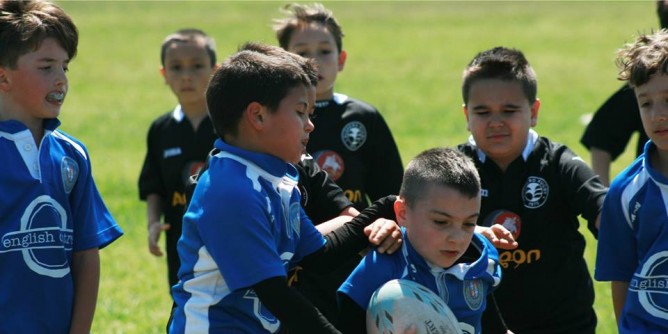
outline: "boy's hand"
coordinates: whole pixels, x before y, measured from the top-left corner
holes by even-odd
[[[476,226],[475,232],[477,232],[481,234],[485,237],[497,248],[508,250],[517,248],[518,244],[515,240],[512,234],[506,228],[499,224],[495,224],[490,227]]]
[[[391,220],[383,218],[379,218],[369,225],[364,228],[364,232],[368,237],[371,244],[377,246],[376,250],[380,253],[384,253],[391,254],[401,247],[402,241],[402,234],[399,225],[395,222]]]
[[[159,222],[153,222],[149,224],[148,231],[148,237],[149,249],[150,253],[156,256],[162,256],[163,254],[158,244],[159,239],[162,232],[170,229],[171,225],[169,224],[163,224]]]

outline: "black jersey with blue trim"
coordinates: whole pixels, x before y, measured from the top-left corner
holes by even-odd
[[[353,99],[341,94],[335,94],[331,101],[317,101],[313,122],[316,128],[311,134],[307,149],[318,163],[342,189],[351,202],[360,210],[368,206],[369,200],[373,201],[391,194],[398,194],[403,174],[403,167],[397,146],[389,128],[381,114],[372,106],[359,100]]]
[[[498,316],[499,312],[510,329],[516,333],[594,333],[597,318],[593,310],[594,294],[592,280],[584,259],[585,239],[579,231],[578,215],[587,220],[589,229],[596,236],[595,221],[601,209],[607,189],[586,163],[566,146],[552,141],[531,131],[527,147],[521,156],[512,162],[504,172],[477,148],[474,141],[459,145],[458,149],[473,159],[481,176],[481,225],[502,224],[512,232],[519,244],[516,250],[499,250],[499,259],[503,269],[503,282],[495,292],[498,312],[491,300],[483,318],[483,333],[495,333],[506,332]]]

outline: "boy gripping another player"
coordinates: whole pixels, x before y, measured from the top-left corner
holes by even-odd
[[[596,236],[598,216],[607,190],[586,163],[565,146],[540,136],[532,129],[537,123],[540,103],[537,97],[537,83],[534,71],[520,51],[502,47],[498,47],[478,53],[464,71],[462,90],[467,127],[471,134],[468,142],[457,147],[473,160],[479,172],[482,186],[481,216],[483,225],[502,224],[512,231],[519,245],[517,249],[500,251],[499,259],[503,268],[504,283],[489,297],[488,307],[483,316],[483,333],[503,333],[508,328],[517,333],[594,333],[597,322],[593,307],[594,293],[592,281],[583,256],[585,245],[584,237],[579,233],[579,214],[587,220],[590,231]]]
[[[186,204],[185,187],[187,179],[199,169],[211,149],[216,138],[211,121],[208,116],[205,93],[209,80],[216,66],[216,56],[214,40],[199,29],[182,29],[167,36],[162,44],[160,57],[162,66],[160,70],[166,83],[178,100],[178,105],[171,111],[160,116],[151,124],[147,138],[147,151],[138,183],[140,199],[145,200],[147,204],[147,222],[149,251],[156,256],[163,256],[158,242],[161,232],[166,231],[165,249],[167,254],[168,280],[170,288],[178,282],[177,274],[180,264],[176,248],[177,242],[181,235],[181,223]],[[165,223],[160,223],[163,216]]]
[[[303,211],[297,186],[296,169],[290,164],[299,161],[314,125],[310,122],[308,90],[313,84],[302,66],[286,57],[278,57],[247,50],[232,55],[215,71],[207,91],[207,103],[213,124],[220,137],[213,145],[221,151],[210,158],[208,170],[201,174],[183,221],[183,233],[177,247],[181,259],[180,282],[172,289],[176,306],[169,327],[171,333],[207,332],[214,333],[246,332],[261,333],[275,333],[282,329],[306,333],[339,333],[302,295],[287,284],[287,272],[297,264],[314,271],[324,273],[332,270],[331,263],[340,263],[370,244],[363,228],[389,208],[384,201],[374,204],[351,221],[324,237],[317,231]]]
[[[620,71],[619,78],[626,81],[634,91],[638,104],[643,127],[650,139],[644,146],[644,152],[628,167],[615,178],[606,197],[602,212],[596,263],[595,278],[602,281],[611,281],[613,304],[619,333],[668,333],[668,285],[666,281],[668,270],[665,266],[668,255],[668,208],[666,204],[668,191],[668,30],[662,30],[651,34],[643,34],[620,51],[618,61]]]
[[[27,1],[0,1],[0,159],[4,167],[0,174],[0,186],[3,190],[0,202],[0,232],[3,241],[0,245],[0,318],[0,333],[90,333],[97,300],[100,270],[99,250],[121,236],[122,232],[103,203],[92,177],[90,158],[84,144],[56,128],[60,125],[58,117],[68,90],[67,70],[70,62],[77,52],[78,32],[70,17],[59,7],[49,2]]]
[[[482,312],[485,308],[487,294],[500,283],[501,269],[498,262],[498,253],[490,241],[481,235],[474,232],[480,211],[480,181],[475,166],[467,156],[453,149],[438,148],[424,151],[409,163],[405,172],[399,198],[393,203],[397,220],[403,227],[404,241],[400,252],[389,255],[380,254],[375,251],[369,253],[339,289],[341,305],[341,328],[344,333],[366,333],[365,312],[373,292],[388,281],[398,278],[413,280],[427,287],[439,295],[452,310],[465,333],[480,333]]]

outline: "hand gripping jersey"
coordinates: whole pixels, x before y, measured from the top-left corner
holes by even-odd
[[[269,278],[287,275],[287,271],[305,256],[323,247],[325,241],[302,210],[297,185],[297,172],[294,167],[273,156],[243,150],[229,145],[218,139],[214,145],[221,151],[210,158],[208,169],[199,178],[193,196],[183,221],[183,234],[177,246],[182,265],[179,271],[179,282],[172,290],[176,305],[169,333],[277,333],[281,323],[260,302],[254,290],[247,288]]]
[[[668,179],[650,165],[648,157],[657,147],[651,142],[647,142],[644,153],[615,178],[606,197],[601,218],[595,274],[596,280],[630,282],[619,324],[619,333],[668,333],[668,268],[665,263],[668,258]]]
[[[162,200],[161,207],[165,222],[171,225],[170,229],[166,231],[166,250],[168,266],[168,275],[170,287],[177,283],[177,274],[180,264],[176,249],[176,245],[181,235],[181,224],[186,204],[185,185],[190,175],[196,173],[213,147],[216,136],[209,118],[205,117],[195,131],[183,112],[179,104],[173,111],[162,115],[151,124],[147,138],[147,151],[138,182],[140,199],[145,200],[150,193],[159,194]]]
[[[343,190],[346,195],[359,211],[369,205],[369,200],[374,201],[385,196],[398,193],[402,181],[403,167],[398,149],[389,128],[379,112],[368,104],[341,94],[335,94],[331,101],[317,101],[313,121],[315,130],[311,133],[307,148],[317,162]]]
[[[531,130],[523,154],[512,162],[504,172],[477,147],[473,138],[457,148],[474,160],[481,178],[481,208],[479,222],[484,222],[499,209],[506,211],[495,223],[501,224],[511,231],[519,244],[517,250],[499,250],[499,260],[503,268],[504,282],[494,293],[500,313],[510,329],[516,333],[593,333],[596,325],[596,317],[593,309],[594,295],[593,283],[584,259],[585,238],[580,233],[578,216],[585,218],[592,233],[597,234],[594,224],[602,205],[606,189],[587,164],[564,145],[555,143]],[[483,332],[498,333],[505,330],[495,310],[490,306],[483,316]]]
[[[486,297],[501,281],[501,269],[498,262],[498,252],[486,238],[476,233],[473,237],[469,248],[460,261],[451,267],[446,269],[429,264],[415,250],[406,236],[405,229],[401,228],[404,241],[401,252],[396,252],[390,255],[377,253],[375,250],[367,255],[340,288],[338,293],[347,295],[365,310],[374,291],[387,282],[393,279],[409,279],[421,284],[433,291],[442,298],[456,316],[462,328],[468,333],[481,333],[481,318],[486,306]]]
[[[69,333],[74,294],[71,265],[73,253],[95,248],[102,248],[122,235],[121,229],[115,222],[103,202],[92,178],[89,156],[83,144],[70,136],[56,129],[60,123],[57,119],[44,120],[45,134],[38,148],[35,144],[32,134],[23,124],[16,121],[0,121],[0,187],[0,272],[0,320],[0,333]]]

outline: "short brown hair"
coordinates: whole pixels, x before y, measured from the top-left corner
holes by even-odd
[[[0,66],[6,66],[10,68],[15,68],[19,57],[27,53],[37,50],[45,39],[54,38],[65,51],[70,59],[74,58],[77,52],[78,40],[78,30],[70,17],[59,7],[52,3],[44,1],[22,1],[0,0]]]
[[[619,70],[618,79],[626,81],[632,87],[637,87],[646,84],[649,80],[651,76],[657,73],[668,74],[668,30],[663,29],[653,33],[639,35],[634,42],[628,44],[618,52],[618,57],[616,62]]]
[[[303,26],[314,22],[319,23],[326,27],[333,37],[335,41],[339,54],[342,50],[342,39],[344,36],[342,29],[330,10],[326,9],[322,4],[316,3],[310,5],[290,4],[283,7],[288,17],[274,20],[274,28],[279,45],[284,49],[288,48],[291,37],[295,30]]]
[[[161,46],[161,52],[160,54],[161,64],[164,68],[166,51],[169,46],[174,43],[180,43],[194,41],[200,38],[204,43],[205,49],[210,59],[211,67],[214,67],[216,63],[216,59],[215,42],[213,38],[209,36],[203,31],[199,29],[189,28],[185,29],[181,29],[167,36]]]

